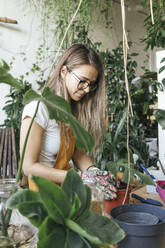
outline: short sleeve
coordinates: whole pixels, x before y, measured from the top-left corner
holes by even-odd
[[[42,128],[46,129],[47,125],[48,127],[49,117],[47,108],[43,102],[40,102],[39,105],[38,111],[36,115],[35,120]],[[27,116],[31,117],[31,119],[34,115],[37,105],[38,101],[33,101],[31,102],[24,107],[22,115],[22,120]]]

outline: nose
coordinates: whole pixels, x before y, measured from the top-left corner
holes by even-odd
[[[84,89],[82,90],[86,93],[89,93],[90,91],[90,87],[88,86]]]

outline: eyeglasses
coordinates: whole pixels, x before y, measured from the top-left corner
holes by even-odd
[[[89,87],[90,91],[91,92],[96,90],[98,86],[96,82],[88,82],[84,80],[81,80],[74,72],[70,70],[70,71],[73,75],[76,80],[78,81],[78,86],[76,87],[80,90],[81,90],[85,89]]]

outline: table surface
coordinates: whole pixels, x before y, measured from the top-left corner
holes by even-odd
[[[141,203],[140,201],[136,199],[131,197],[131,193],[134,193],[144,198],[145,199],[150,198],[154,200],[160,201],[161,202],[163,206],[161,207],[165,208],[165,204],[161,198],[160,197],[158,193],[156,194],[152,194],[147,192],[146,187],[145,185],[141,186],[140,186],[132,190],[130,194],[130,198],[129,202],[130,204],[133,203]]]

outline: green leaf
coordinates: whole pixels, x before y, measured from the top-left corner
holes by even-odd
[[[46,210],[41,202],[34,202],[30,201],[32,202],[27,202],[21,203],[17,205],[19,211],[23,216],[27,217],[34,226],[39,227],[47,216],[48,216],[48,214]]]
[[[30,202],[32,201],[41,202],[41,199],[39,193],[28,189],[22,189],[24,190],[20,190],[16,192],[17,193],[11,195],[9,199],[7,200],[6,204],[7,208],[12,209],[18,208],[17,207],[17,205],[22,203],[25,202]]]
[[[34,90],[30,89],[31,90],[28,90],[25,94],[23,98],[23,105],[25,105],[29,103],[34,100],[38,100],[39,102],[41,99],[41,95],[37,94]]]
[[[69,113],[71,114],[72,112],[70,106],[66,100],[59,96],[54,94],[50,89],[51,88],[46,87],[43,92],[42,95],[43,98],[45,103],[50,111],[50,117],[51,119],[55,118],[55,119],[59,120],[59,111],[63,113],[64,117],[64,121],[65,119],[65,112]],[[55,105],[59,106],[56,108],[54,108]],[[56,115],[56,119],[55,117]]]
[[[16,79],[10,74],[8,72],[10,68],[7,63],[3,60],[0,63],[0,83],[5,83],[17,89],[20,89],[21,88],[17,80],[18,79]]]
[[[163,66],[159,69],[159,73],[163,72],[165,70],[165,66]]]
[[[67,248],[94,248],[89,242],[82,237],[76,233],[70,230],[68,230],[67,237]]]
[[[57,248],[92,248],[87,241],[82,239],[79,235],[70,230],[65,228],[65,227],[58,224],[54,222],[54,220],[49,217],[47,217],[43,223],[39,230],[38,237],[39,237],[38,246],[36,247],[41,248],[43,248],[47,247],[52,248],[56,247]]]
[[[165,78],[163,78],[162,81],[163,86],[165,89]]]
[[[116,144],[118,137],[118,136],[120,133],[123,127],[127,116],[128,110],[127,106],[124,111],[123,115],[117,127],[117,129],[115,133],[114,140],[113,138],[113,143]]]
[[[39,248],[45,248],[47,247],[52,248],[56,247],[57,248],[65,248],[66,238],[66,231],[64,227],[64,226],[57,224],[51,217],[47,217],[39,229],[38,238],[39,238],[37,246]]]
[[[63,224],[66,217],[67,218],[68,217],[71,209],[71,202],[69,198],[68,198],[66,194],[61,187],[50,181],[46,179],[32,176],[32,179],[36,184],[39,190],[39,193],[43,202],[43,203],[49,214],[58,224]]]
[[[78,175],[74,169],[72,169],[67,172],[67,175],[62,185],[62,189],[64,190],[68,197],[71,200],[72,204],[75,199],[75,194],[77,195],[81,203],[81,207],[80,208],[76,208],[76,210],[74,214],[74,219],[81,218],[82,218],[87,215],[90,209],[91,203],[91,193],[90,188],[83,184],[82,180],[79,175]],[[79,185],[79,187],[76,186]]]
[[[163,63],[165,61],[165,57],[161,59],[163,60],[160,61],[160,63]]]
[[[57,120],[64,121],[62,122],[69,123],[71,126],[73,131],[76,138],[76,145],[80,148],[90,152],[94,144],[94,141],[92,137],[86,130],[81,127],[81,125],[77,119],[71,114],[70,105],[62,98],[53,94],[47,86],[44,90],[42,95],[43,95],[42,101],[47,105],[49,113],[49,115],[51,119],[55,118]]]
[[[81,221],[79,224],[87,233],[98,238],[102,243],[102,245],[107,246],[113,243],[117,243],[122,240],[125,236],[125,232],[120,228],[119,228],[118,224],[111,219],[105,217],[93,212],[90,212],[90,213],[86,219],[82,220]]]
[[[165,110],[161,109],[156,110],[154,111],[154,115],[159,124],[161,125],[162,129],[165,129]]]
[[[81,202],[76,193],[75,192],[74,199],[70,212],[69,217],[71,220],[76,213],[77,213],[81,206]]]
[[[136,170],[135,172],[135,176],[136,174],[142,181],[145,185],[152,185],[156,186],[156,185],[152,178],[151,177],[151,176],[144,174]]]
[[[92,235],[89,233],[77,223],[69,219],[66,219],[65,223],[67,227],[68,228],[70,229],[79,235],[90,241],[90,243],[94,244],[95,245],[100,246],[104,244],[97,236],[93,235]]]

